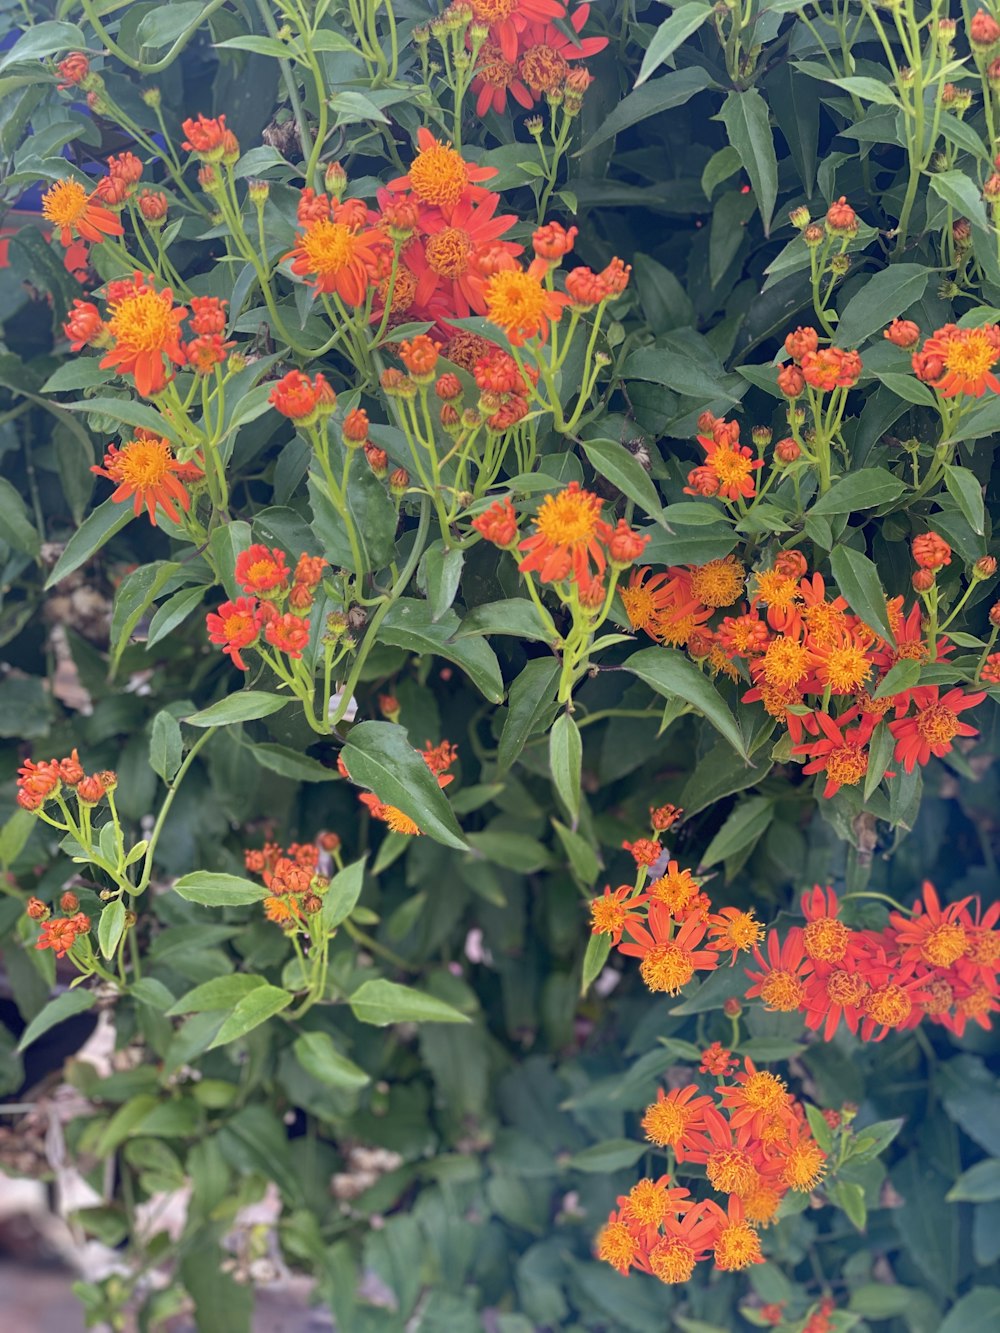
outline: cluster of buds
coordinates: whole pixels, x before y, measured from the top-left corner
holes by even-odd
[[[73,892],[64,892],[60,899],[60,909],[66,915],[54,916],[49,906],[36,897],[29,898],[25,911],[29,918],[41,924],[41,932],[35,944],[36,949],[42,950],[51,949],[57,958],[61,958],[71,951],[79,938],[89,935],[91,927],[91,918],[79,910],[79,900]]]
[[[263,903],[265,918],[291,932],[304,927],[306,919],[320,913],[330,880],[328,872],[332,867],[331,856],[339,850],[340,840],[336,834],[320,834],[316,843],[294,844],[283,850],[278,844],[267,842],[262,849],[245,850],[244,857],[247,870],[260,876],[269,893]]]
[[[17,800],[20,807],[31,812],[40,812],[48,800],[64,805],[63,788],[72,789],[80,810],[95,808],[117,785],[117,775],[109,770],[89,775],[84,772],[75,747],[68,757],[35,762],[29,759],[24,761],[18,771]]]
[[[820,347],[817,329],[800,327],[785,338],[785,350],[791,360],[782,367],[778,374],[778,387],[787,398],[794,399],[800,397],[807,385],[821,393],[830,392],[837,388],[850,388],[856,385],[862,372],[862,362],[857,350],[846,350],[832,346]]]

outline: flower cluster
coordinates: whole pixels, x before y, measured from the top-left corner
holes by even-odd
[[[339,838],[334,834],[321,834],[316,843],[292,844],[285,850],[275,843],[268,842],[260,849],[245,850],[244,857],[247,870],[260,876],[270,893],[263,901],[264,914],[269,921],[294,930],[304,917],[312,916],[321,910],[323,895],[329,886],[328,866],[323,858],[339,848]]]
[[[990,1014],[1000,1008],[997,975],[1000,970],[1000,903],[971,912],[971,897],[942,908],[933,884],[925,882],[911,914],[894,910],[883,930],[852,930],[841,920],[839,899],[832,889],[813,888],[802,897],[805,927],[793,927],[782,942],[774,929],[768,933],[765,954],[755,949],[759,971],[748,973],[753,983],[746,996],[760,998],[769,1010],[802,1013],[809,1028],[822,1029],[826,1040],[832,1039],[841,1021],[864,1040],[880,1040],[888,1031],[913,1028],[925,1017],[961,1036],[970,1020],[987,1029],[991,1026]]]
[[[117,775],[110,770],[88,775],[84,771],[75,747],[67,758],[36,761],[26,759],[18,770],[17,789],[17,802],[22,809],[32,812],[40,812],[48,801],[56,802],[65,812],[64,789],[70,789],[74,794],[78,808],[82,811],[94,808],[117,787]]]
[[[483,25],[488,33],[478,52],[472,89],[477,94],[476,113],[482,118],[490,109],[501,115],[506,109],[508,95],[522,107],[529,111],[542,97],[576,111],[593,77],[583,67],[573,68],[569,62],[595,55],[607,46],[607,37],[579,37],[589,17],[590,4],[580,4],[570,14],[561,0],[470,0],[473,23]],[[566,33],[567,24],[574,30],[575,38]]]
[[[671,1185],[669,1176],[640,1180],[626,1196],[622,1196],[597,1239],[596,1254],[624,1274],[634,1267],[672,1285],[690,1280],[697,1264],[711,1254],[717,1270],[737,1271],[763,1261],[758,1230],[772,1222],[782,1199],[790,1191],[809,1193],[824,1175],[826,1156],[809,1129],[804,1107],[788,1090],[784,1080],[745,1059],[743,1070],[730,1077],[737,1060],[716,1044],[703,1054],[701,1070],[723,1079],[711,1096],[694,1083],[666,1092],[661,1088],[641,1119],[647,1141],[672,1153],[675,1162],[703,1165],[710,1188],[729,1199],[724,1209],[713,1197],[695,1202],[688,1190]]]
[[[301,554],[293,571],[288,568],[283,550],[254,543],[236,558],[235,581],[245,595],[233,601],[227,601],[205,617],[210,641],[221,646],[237,668],[248,670],[241,651],[253,647],[274,666],[265,646],[276,649],[292,660],[300,660],[310,638],[310,611],[327,562],[321,557]]]
[[[793,548],[780,553],[771,567],[756,569],[751,575],[731,556],[699,566],[677,566],[655,574],[647,567],[635,570],[621,597],[633,629],[641,629],[659,642],[686,647],[691,656],[735,680],[749,680],[752,687],[741,696],[745,703],[759,702],[789,730],[791,756],[802,756],[805,774],[823,774],[825,797],[868,776],[872,737],[883,718],[894,740],[893,759],[909,771],[949,752],[957,739],[978,734],[959,714],[983,701],[984,692],[926,685],[883,694],[879,687],[896,663],[942,661],[951,650],[946,634],[937,633],[936,622],[923,620],[919,602],[905,612],[901,596],[887,601],[886,614],[895,641],[886,641],[852,612],[843,596],[829,594],[822,574],[809,575],[805,555]],[[914,539],[915,585],[923,593],[934,592],[934,573],[951,561],[951,548],[937,533],[925,533]],[[730,614],[717,614],[737,602],[746,585],[750,600]],[[878,777],[890,775],[887,763]]]
[[[39,950],[51,949],[57,958],[62,958],[73,949],[78,940],[89,935],[91,927],[91,918],[85,913],[77,911],[71,916],[51,916],[47,906],[34,897],[28,901],[27,910],[29,917],[42,921],[41,931],[34,947]],[[76,895],[66,894],[63,898],[71,898]]]

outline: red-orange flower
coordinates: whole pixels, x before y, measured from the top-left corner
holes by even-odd
[[[75,179],[67,178],[56,182],[42,195],[42,214],[57,230],[61,244],[65,247],[70,246],[76,237],[94,243],[102,242],[107,236],[122,236],[123,228],[120,219],[101,203],[95,201],[95,195],[88,192],[82,184]]]
[[[952,552],[949,543],[936,532],[930,531],[914,537],[911,548],[914,561],[920,568],[936,572],[950,563]]]
[[[719,959],[711,950],[699,948],[707,929],[706,923],[697,915],[690,916],[677,928],[669,909],[661,903],[651,902],[645,927],[633,922],[625,927],[631,941],[619,945],[620,952],[640,958],[640,975],[651,991],[676,995],[692,980],[697,970],[714,970]]]
[[[95,305],[90,302],[84,302],[76,299],[63,326],[65,334],[70,340],[71,351],[77,352],[87,345],[95,345],[104,337],[105,325]]]
[[[657,1100],[646,1108],[641,1124],[647,1139],[659,1147],[673,1147],[677,1162],[684,1161],[693,1141],[693,1137],[703,1127],[705,1110],[712,1105],[711,1097],[703,1094],[699,1095],[699,1089],[694,1083],[665,1093],[661,1087],[657,1091]]]
[[[264,628],[264,637],[269,644],[293,659],[300,659],[309,641],[310,631],[309,621],[291,612],[269,619]]]
[[[767,960],[758,948],[754,950],[756,960],[762,971],[756,972],[747,969],[747,975],[753,983],[746,993],[748,998],[760,997],[769,1011],[792,1012],[802,1007],[805,1000],[804,978],[812,971],[813,964],[805,956],[801,929],[793,927],[782,944],[776,931],[770,931],[767,940]]]
[[[186,314],[186,308],[174,305],[173,291],[168,288],[156,291],[151,274],[148,280],[136,271],[131,282],[118,280],[109,287],[109,318],[106,328],[112,344],[100,362],[102,368],[114,368],[118,374],[133,374],[138,393],[146,398],[161,392],[168,382],[164,362],[183,365],[185,357],[180,341],[180,325]]]
[[[503,549],[507,549],[516,545],[518,533],[517,517],[509,497],[492,503],[488,509],[471,521],[471,526],[483,536],[486,540]]]
[[[235,567],[235,581],[246,594],[256,596],[282,592],[288,585],[289,577],[285,554],[281,549],[254,544],[237,556]]]
[[[979,398],[988,389],[1000,393],[1000,381],[992,370],[1000,358],[1000,325],[988,324],[978,328],[961,329],[951,323],[937,330],[912,357],[914,372],[922,380],[930,384],[944,397],[954,397],[964,394]]]
[[[486,310],[486,273],[482,265],[486,260],[495,265],[498,255],[512,259],[523,252],[523,246],[501,238],[517,220],[514,215],[495,215],[501,196],[484,191],[481,200],[463,197],[454,207],[422,211],[420,221],[424,237],[411,243],[404,252],[404,261],[417,279],[412,304],[426,308],[437,292],[451,315],[464,318]]]
[[[582,582],[588,580],[592,573],[591,560],[598,575],[602,575],[607,564],[605,548],[611,534],[610,526],[600,518],[601,506],[600,497],[584,489],[574,480],[562,491],[545,497],[535,517],[533,534],[519,543],[519,549],[526,554],[518,567],[525,573],[537,571],[542,582],[560,582],[571,576]]]
[[[544,259],[534,259],[525,270],[513,265],[501,269],[488,278],[484,286],[487,319],[504,330],[513,346],[520,346],[530,338],[537,337],[543,342],[547,339],[550,325],[560,319],[562,311],[569,302],[568,295],[548,290],[543,284],[549,265]]]
[[[505,58],[513,64],[517,59],[521,36],[532,23],[547,24],[550,20],[566,18],[566,7],[562,0],[470,0],[474,21],[489,27],[493,38],[497,41]],[[589,5],[580,7],[589,11]]]
[[[896,741],[894,756],[907,772],[912,772],[917,764],[927,765],[932,754],[940,758],[950,751],[956,738],[978,735],[977,729],[960,721],[959,714],[981,703],[986,697],[985,690],[964,694],[960,688],[951,689],[941,697],[939,686],[923,686],[912,689],[897,710],[897,719],[889,723],[889,729]],[[911,701],[915,709],[914,716],[907,716]]]
[[[336,396],[325,377],[319,371],[312,379],[299,370],[289,372],[277,382],[271,392],[269,400],[278,412],[292,420],[304,424],[311,424],[321,409],[330,409],[336,404]]]
[[[182,463],[176,458],[168,440],[148,435],[130,440],[120,447],[108,445],[102,466],[92,465],[91,471],[116,483],[117,488],[112,495],[112,500],[119,503],[134,497],[134,511],[137,516],[145,508],[152,524],[156,526],[156,512],[159,507],[175,524],[181,520],[178,508],[185,511],[190,510],[191,496],[183,483],[202,478],[201,470],[191,463]]]
[[[209,118],[200,113],[196,119],[190,118],[183,120],[181,128],[186,137],[181,146],[187,151],[193,152],[208,161],[220,161],[227,149],[227,132],[224,115],[214,118]]]
[[[291,270],[295,275],[311,279],[315,292],[337,295],[346,305],[357,307],[364,304],[369,286],[379,277],[383,259],[391,253],[391,240],[378,228],[366,225],[367,208],[359,210],[350,206],[361,202],[354,200],[332,205],[331,216],[308,222],[298,235],[296,245],[284,258],[291,261]]]
[[[443,209],[451,209],[465,196],[475,199],[481,198],[488,192],[478,183],[496,175],[496,168],[477,167],[465,161],[459,152],[450,145],[439,141],[423,126],[417,133],[418,151],[407,174],[390,182],[388,189],[395,192],[410,190],[423,204]]]
[[[239,598],[235,601],[227,601],[219,606],[217,612],[206,614],[206,624],[211,642],[223,646],[224,653],[230,656],[234,665],[243,671],[248,669],[241,655],[241,650],[257,642],[259,635],[258,604],[253,598]]]

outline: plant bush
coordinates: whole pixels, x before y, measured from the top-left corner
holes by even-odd
[[[338,1],[7,3],[1,60],[4,350],[0,358],[2,637],[4,1092],[12,1096],[2,1160],[44,1176],[71,1163],[90,1191],[73,1224],[99,1244],[77,1287],[90,1326],[157,1328],[186,1308],[204,1333],[249,1330],[254,1286],[304,1271],[342,1330],[832,1330],[986,1333],[1000,1317],[996,832],[1000,616],[992,535],[1000,353],[1000,24],[991,11],[910,0],[574,5],[558,0]],[[45,1152],[42,1126],[60,1123],[66,1159]]]

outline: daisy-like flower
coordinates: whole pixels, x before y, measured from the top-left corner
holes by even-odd
[[[391,243],[384,232],[367,224],[367,210],[350,207],[360,201],[352,200],[332,206],[330,217],[321,217],[307,223],[297,236],[295,247],[283,258],[291,262],[291,273],[310,280],[316,292],[336,295],[347,305],[355,308],[364,304],[368,288],[379,278],[382,261],[391,254]]]
[[[300,371],[294,370],[284,375],[275,385],[269,397],[271,403],[280,414],[304,426],[314,424],[321,411],[331,411],[336,403],[336,395],[321,372],[311,378]]]
[[[897,912],[890,913],[890,925],[894,933],[896,946],[905,963],[924,963],[936,968],[949,968],[963,958],[968,950],[970,941],[965,927],[960,918],[971,899],[969,897],[943,908],[934,886],[930,881],[924,881],[921,896],[916,901],[912,917],[907,917]]]
[[[813,969],[813,964],[805,955],[801,928],[793,927],[782,944],[776,930],[769,931],[766,943],[767,959],[763,956],[759,948],[754,948],[754,956],[761,971],[746,970],[752,984],[746,992],[747,998],[759,997],[770,1012],[793,1012],[803,1007],[806,996],[804,980]]]
[[[289,582],[290,572],[287,567],[285,554],[281,549],[254,544],[237,556],[235,567],[235,580],[244,593],[253,596],[277,596],[286,589]]]
[[[123,229],[120,219],[109,209],[95,200],[96,195],[87,191],[82,184],[74,179],[67,178],[54,183],[42,196],[42,214],[57,230],[61,244],[68,248],[76,238],[93,243],[100,243],[110,236],[122,236]]]
[[[962,712],[981,703],[986,697],[985,690],[966,694],[959,688],[953,688],[942,696],[938,686],[914,687],[897,709],[897,718],[889,723],[889,729],[896,741],[894,756],[908,774],[918,765],[927,765],[932,755],[940,758],[949,753],[956,738],[978,735],[978,730],[959,719]],[[914,716],[907,716],[911,701],[915,709]]]
[[[850,729],[843,720],[839,723],[822,710],[815,710],[811,719],[823,736],[808,740],[794,746],[791,753],[807,755],[809,761],[803,767],[804,774],[825,773],[826,781],[823,794],[828,799],[844,785],[858,785],[867,774],[870,756],[868,746],[873,728],[873,720],[866,719]]]
[[[511,263],[495,272],[486,280],[484,287],[487,319],[505,332],[513,346],[521,346],[530,338],[537,337],[543,342],[547,340],[550,325],[559,321],[563,310],[569,302],[569,297],[562,293],[551,291],[543,285],[549,270],[548,262],[536,257],[525,270]]]
[[[719,421],[714,428],[712,437],[700,435],[696,438],[706,452],[706,463],[694,471],[700,474],[704,471],[714,482],[714,487],[706,490],[692,472],[688,479],[689,485],[684,488],[686,494],[716,494],[722,498],[734,502],[741,498],[753,498],[756,488],[754,473],[763,466],[763,460],[754,458],[751,448],[739,444],[739,423]]]
[[[714,970],[718,961],[717,954],[700,946],[707,929],[705,921],[698,915],[690,916],[677,928],[669,911],[662,903],[650,902],[646,926],[630,922],[625,929],[630,941],[619,944],[620,952],[640,959],[639,974],[651,991],[676,995],[692,980],[697,970]]]
[[[758,1233],[747,1219],[744,1205],[738,1196],[730,1195],[727,1212],[717,1228],[713,1246],[713,1254],[716,1267],[722,1271],[740,1271],[754,1264],[764,1262]]]
[[[258,604],[254,599],[244,597],[221,604],[215,613],[207,613],[206,624],[210,641],[223,647],[223,652],[230,657],[234,665],[241,670],[248,670],[247,666],[241,654],[242,650],[257,642],[260,632],[260,623],[258,615]]]
[[[1000,393],[1000,381],[992,370],[1000,358],[1000,325],[988,324],[979,328],[961,329],[951,323],[937,330],[912,357],[913,369],[918,378],[931,385],[943,397],[949,398],[964,395],[980,398],[987,389]]]
[[[720,1096],[720,1105],[728,1112],[731,1125],[737,1130],[746,1124],[758,1138],[764,1125],[776,1117],[785,1114],[793,1101],[784,1080],[768,1071],[758,1070],[751,1058],[745,1058],[743,1071],[735,1075],[735,1081],[731,1084],[720,1085],[716,1090]]]
[[[837,895],[832,887],[824,889],[817,885],[802,895],[802,907],[807,923],[803,930],[803,943],[806,954],[815,962],[839,964],[847,957],[851,941],[851,933],[839,918],[839,903]]]
[[[522,573],[537,572],[542,582],[560,582],[572,576],[579,582],[587,582],[593,573],[602,576],[607,565],[606,546],[613,530],[600,517],[601,501],[599,496],[584,489],[574,480],[564,490],[544,497],[535,517],[533,534],[519,542],[519,550],[525,554],[519,566]]]
[[[461,154],[449,144],[441,143],[425,128],[419,128],[417,136],[418,151],[407,174],[390,182],[387,189],[394,192],[411,191],[422,204],[442,209],[453,209],[464,196],[473,199],[481,199],[489,192],[479,183],[496,175],[496,168],[478,167],[465,161]]]
[[[659,1147],[672,1147],[678,1162],[683,1162],[695,1134],[703,1128],[705,1109],[713,1104],[711,1097],[700,1093],[697,1085],[691,1084],[684,1087],[666,1092],[660,1087],[657,1092],[657,1100],[646,1108],[641,1124],[647,1139]]]
[[[805,980],[805,1019],[807,1027],[814,1030],[822,1028],[825,1041],[832,1041],[842,1018],[852,1033],[856,1033],[864,1012],[863,1005],[870,988],[867,980],[857,968],[857,959],[844,960],[848,965],[816,963],[814,973]]]
[[[746,579],[746,571],[733,555],[708,562],[704,565],[691,567],[688,571],[692,596],[705,606],[716,608],[729,606],[738,599],[743,592]]]
[[[53,917],[42,924],[41,933],[35,945],[38,950],[52,949],[57,958],[63,958],[73,946],[80,935],[88,933],[91,921],[82,913],[70,918]]]
[[[309,641],[310,631],[309,621],[291,612],[286,612],[267,621],[264,628],[264,635],[267,643],[293,659],[300,659]]]
[[[111,344],[100,362],[101,368],[112,368],[119,374],[133,374],[138,393],[145,398],[162,392],[167,382],[166,366],[184,364],[185,356],[180,340],[180,326],[187,312],[185,307],[175,306],[172,289],[156,290],[152,275],[147,279],[137,271],[131,281],[117,281],[109,286],[109,318],[105,328]]]
[[[620,1211],[612,1211],[606,1223],[597,1236],[594,1249],[595,1254],[598,1259],[608,1264],[622,1274],[626,1274],[636,1261],[640,1251],[640,1239],[635,1233],[635,1229],[623,1220]]]
[[[643,630],[652,636],[659,617],[673,606],[674,597],[670,575],[666,572],[654,573],[650,567],[641,567],[632,572],[627,586],[618,590],[631,627],[637,630]]]
[[[746,952],[757,945],[764,935],[764,928],[754,915],[753,911],[743,911],[731,906],[722,908],[718,913],[708,915],[710,941],[708,947],[720,952],[731,951],[731,965],[735,964],[737,953]]]
[[[650,1248],[645,1261],[640,1266],[666,1284],[673,1285],[689,1281],[697,1263],[704,1259],[712,1250],[720,1224],[721,1210],[711,1201],[705,1201],[677,1217],[668,1218],[664,1225],[664,1236]]]
[[[91,471],[116,483],[111,499],[118,504],[134,497],[134,512],[137,516],[145,507],[152,524],[156,525],[157,509],[161,510],[175,523],[181,522],[179,510],[189,511],[191,502],[190,494],[184,483],[200,480],[204,474],[194,463],[182,463],[176,458],[168,441],[157,436],[138,436],[119,447],[112,444],[107,447],[102,466],[92,465]]]
[[[535,98],[522,81],[515,62],[507,59],[497,42],[488,39],[480,48],[471,89],[476,95],[476,113],[481,119],[490,109],[501,115],[506,111],[508,92],[522,108],[530,110],[535,105]]]
[[[498,45],[506,60],[512,63],[517,62],[522,33],[533,24],[548,24],[551,19],[566,19],[566,7],[562,0],[470,0],[470,6],[473,12],[473,20],[488,27],[492,38]],[[587,11],[576,30],[580,29],[586,21],[589,6],[579,6]]]
[[[662,874],[648,885],[647,893],[651,900],[661,903],[675,916],[682,915],[699,892],[699,887],[690,870],[680,868],[677,860],[670,860]],[[657,848],[657,861],[660,855],[658,843]]]
[[[746,1126],[736,1129],[713,1104],[704,1109],[704,1131],[696,1135],[687,1159],[705,1165],[709,1183],[721,1193],[743,1195],[759,1183],[765,1163],[760,1143]]]
[[[536,100],[552,92],[561,90],[571,69],[570,61],[590,57],[604,49],[608,43],[607,37],[574,38],[553,23],[532,22],[521,32],[519,43],[521,53],[517,61],[517,73],[521,82]],[[568,17],[568,23],[577,35],[581,32],[589,17],[590,4],[580,4]],[[501,54],[507,56],[509,49],[501,44]]]
[[[633,1229],[660,1228],[669,1217],[686,1212],[692,1205],[690,1191],[682,1187],[670,1186],[670,1175],[664,1174],[656,1180],[645,1178],[639,1180],[626,1196],[619,1196],[617,1201],[621,1210],[620,1217]]]
[[[641,915],[634,910],[646,902],[647,894],[636,895],[633,884],[623,884],[613,890],[607,885],[602,896],[593,899],[590,905],[591,928],[592,934],[610,935],[612,945],[618,946],[624,930],[629,921],[641,921]]]
[[[438,292],[452,315],[463,318],[486,311],[486,276],[479,262],[488,255],[493,263],[499,253],[512,259],[523,252],[523,246],[501,239],[517,220],[515,215],[495,215],[501,198],[497,193],[485,193],[481,200],[464,198],[448,210],[424,210],[421,221],[424,239],[414,241],[405,248],[404,261],[417,279],[412,303],[421,307],[427,306],[434,294]]]
[[[421,836],[422,831],[417,823],[397,807],[385,804],[372,792],[361,792],[358,799],[367,807],[372,817],[386,824],[392,832],[410,836]]]
[[[805,1124],[797,1119],[790,1119],[778,1144],[777,1160],[780,1165],[779,1179],[782,1185],[794,1191],[807,1193],[814,1189],[825,1173],[826,1165],[826,1154],[821,1150]]]
[[[842,630],[839,636],[828,635],[818,644],[810,632],[810,647],[814,658],[816,679],[824,690],[828,687],[833,695],[855,694],[868,680],[873,670],[873,663],[868,653],[876,638],[864,625],[849,630]]]

